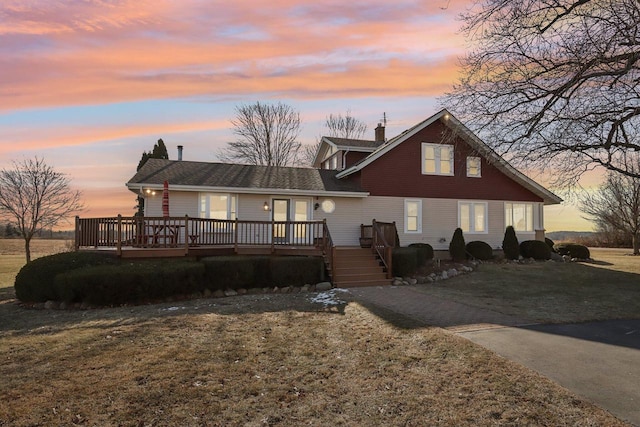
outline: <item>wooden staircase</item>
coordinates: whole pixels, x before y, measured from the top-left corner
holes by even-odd
[[[390,285],[392,280],[387,278],[387,274],[380,261],[370,248],[350,247],[335,247],[334,265],[335,263],[333,282],[334,286],[343,288],[348,287],[376,286],[383,285]]]

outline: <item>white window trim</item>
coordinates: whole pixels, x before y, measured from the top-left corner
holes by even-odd
[[[214,195],[222,195],[227,196],[227,216],[226,220],[234,220],[238,215],[238,199],[237,194],[228,193],[200,192],[199,195],[199,204],[198,209],[200,218],[209,218],[208,214],[210,210],[210,200],[209,196]],[[205,203],[205,207],[203,212],[202,208],[202,198],[206,196]],[[235,207],[235,211],[231,208]]]
[[[455,172],[454,167],[455,162],[454,159],[454,149],[453,145],[447,144],[422,143],[421,148],[421,170],[423,175],[453,176]],[[427,172],[425,166],[425,149],[428,147],[433,147],[435,155],[435,172]],[[440,171],[441,167],[441,160],[440,162],[442,148],[447,148],[450,152],[450,173],[443,173]]]
[[[481,168],[482,162],[481,157],[475,156],[468,156],[466,160],[467,174],[466,176],[469,177],[477,178],[481,178]],[[478,173],[474,175],[475,174],[470,174],[470,161],[472,161],[473,160],[477,160],[478,162]]]
[[[503,211],[504,219],[504,224],[505,228],[510,225],[512,225],[517,233],[525,233],[534,234],[536,229],[536,221],[535,206],[538,203],[532,202],[512,201],[504,202],[504,207]],[[521,230],[516,228],[514,224],[509,224],[506,210],[508,204],[512,205],[532,205],[531,212],[531,226],[532,226],[531,230]],[[525,207],[525,216],[527,211]],[[526,216],[525,218],[525,224],[526,222]],[[512,207],[512,213],[513,211],[513,206]]]
[[[462,228],[461,221],[461,205],[470,205],[470,225],[474,228],[464,232],[471,234],[488,234],[488,202],[484,201],[466,200],[458,201],[458,227]],[[484,205],[484,231],[475,231],[475,205]],[[505,211],[506,213],[506,206]]]
[[[404,199],[404,214],[403,218],[404,226],[404,233],[409,234],[417,234],[422,233],[422,199]],[[407,222],[408,216],[408,204],[413,202],[417,203],[418,212],[417,213],[417,230],[408,230],[408,220]]]

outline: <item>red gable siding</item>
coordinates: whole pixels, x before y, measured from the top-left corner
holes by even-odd
[[[349,151],[346,155],[346,163],[344,167],[348,168],[352,166],[369,155],[371,153],[357,152],[353,151]]]
[[[454,176],[422,175],[421,143],[442,143],[442,135],[446,128],[441,121],[437,121],[411,137],[365,167],[360,172],[361,184],[364,190],[375,196],[384,196],[463,199],[524,201],[541,202],[540,198],[505,175],[483,158],[481,164],[481,177],[466,177],[466,156],[478,156],[466,142],[459,138],[455,138],[454,159]]]

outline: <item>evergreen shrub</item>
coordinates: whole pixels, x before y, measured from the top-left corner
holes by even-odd
[[[558,244],[554,246],[555,251],[560,255],[566,255],[572,258],[583,259],[590,259],[590,251],[586,246],[578,244],[572,243],[565,243],[563,244]]]
[[[101,265],[116,265],[120,262],[114,254],[95,252],[68,252],[56,254],[35,259],[23,266],[16,277],[14,286],[17,298],[23,302],[44,302],[58,299],[54,287],[54,281],[57,275],[66,272],[87,267]]]
[[[519,259],[520,253],[520,248],[516,234],[514,228],[511,226],[506,227],[506,228],[502,244],[504,255],[506,259],[515,260]]]
[[[423,265],[434,258],[434,251],[432,246],[428,244],[424,243],[413,243],[408,245],[408,247],[417,249],[417,262],[419,267]]]
[[[452,261],[464,261],[466,258],[466,251],[464,238],[462,228],[456,228],[452,237],[449,247],[449,251]]]
[[[546,237],[545,238],[545,243],[550,247],[551,251],[552,252],[556,252],[555,247],[554,249],[555,244],[552,240]]]
[[[416,247],[394,247],[392,251],[392,268],[394,276],[405,276],[413,274],[419,266],[418,262],[420,249]]]
[[[292,256],[290,257],[271,257],[270,261],[272,285],[283,286],[301,286],[305,284],[314,284],[325,280],[325,266],[321,257],[315,257]]]
[[[466,244],[466,251],[469,256],[479,260],[489,260],[493,258],[493,250],[491,246],[485,242],[481,241],[473,241]]]
[[[537,240],[529,240],[523,241],[520,245],[520,252],[524,258],[532,258],[536,260],[546,260],[550,259],[551,255],[551,250],[545,242]]]

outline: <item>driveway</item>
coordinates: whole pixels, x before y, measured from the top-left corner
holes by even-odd
[[[365,306],[386,310],[405,316],[422,325],[440,326],[487,348],[504,357],[538,372],[577,394],[593,402],[618,417],[640,427],[640,320],[622,320],[575,324],[553,325],[531,325],[524,319],[519,319],[488,310],[476,308],[453,301],[426,295],[411,286],[401,287],[374,287],[350,289],[356,300]]]

